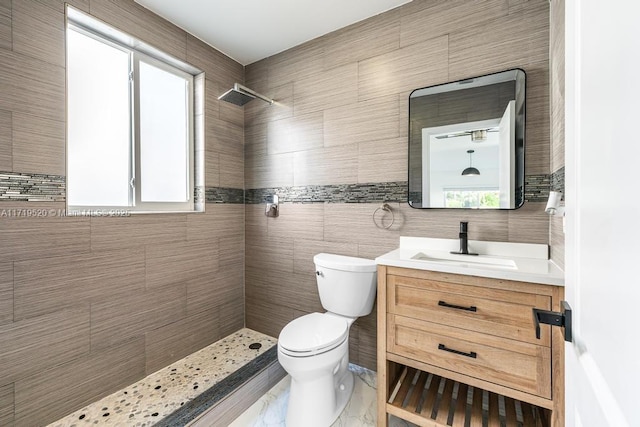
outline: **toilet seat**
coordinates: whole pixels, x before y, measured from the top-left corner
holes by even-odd
[[[347,320],[336,316],[328,315],[321,313],[312,313],[293,320],[283,328],[279,336],[278,343],[280,349],[283,353],[293,357],[307,357],[323,353],[332,350],[344,342],[348,337],[348,331],[349,329]]]

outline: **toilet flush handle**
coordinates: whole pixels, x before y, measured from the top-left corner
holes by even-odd
[[[320,271],[316,271],[316,275],[322,277],[323,277],[323,273]]]

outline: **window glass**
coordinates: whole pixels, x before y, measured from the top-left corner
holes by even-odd
[[[189,113],[188,109],[189,95],[189,83],[182,77],[140,60],[139,65],[140,145],[140,176],[141,198],[142,202],[184,202],[188,200],[189,176],[188,172],[189,158]]]
[[[67,35],[68,54],[67,59],[67,101],[68,105],[67,166],[67,196],[69,205],[92,206],[128,206],[130,198],[130,168],[131,160],[130,140],[131,131],[129,81],[130,60],[129,53],[74,30],[68,30]]]
[[[496,189],[489,189],[485,190],[481,189],[476,190],[470,189],[450,189],[444,191],[444,208],[499,208],[500,192]]]

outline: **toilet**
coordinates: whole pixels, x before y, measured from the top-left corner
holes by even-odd
[[[329,427],[338,417],[350,399],[354,384],[353,374],[348,370],[349,356],[349,328],[358,317],[369,315],[372,310],[376,293],[376,265],[373,260],[323,253],[314,256],[317,283],[321,304],[327,311],[323,313],[312,313],[296,318],[283,328],[278,339],[278,359],[283,368],[291,377],[291,383],[286,420],[286,427]]]

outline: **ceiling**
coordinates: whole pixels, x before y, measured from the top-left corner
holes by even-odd
[[[134,0],[138,3],[204,41],[243,65],[247,65],[328,33],[407,3],[412,0],[218,0]]]

